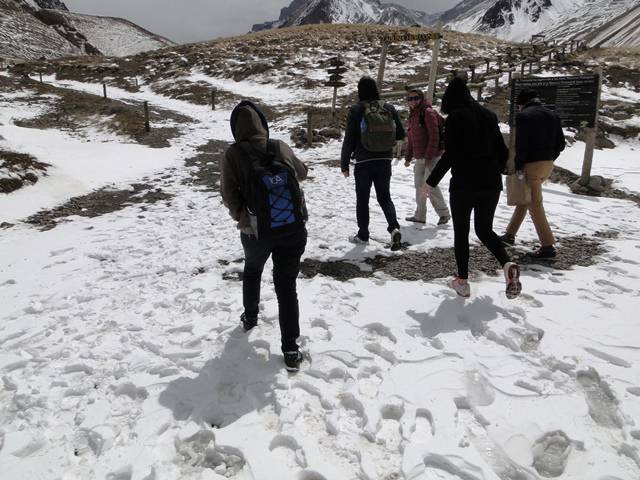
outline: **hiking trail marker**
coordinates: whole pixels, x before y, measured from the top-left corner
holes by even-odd
[[[339,57],[334,57],[329,60],[329,64],[331,68],[327,70],[330,79],[325,84],[325,86],[332,87],[334,88],[332,104],[332,117],[335,117],[335,113],[337,100],[337,89],[348,85],[343,80],[343,74],[347,72],[347,68],[345,66],[345,62]]]
[[[586,129],[586,146],[580,183],[585,186],[589,183],[597,132],[598,114],[600,102],[602,79],[602,70],[599,66],[593,74],[575,76],[553,77],[541,77],[522,79],[514,79],[511,84],[511,105],[509,122],[510,126],[515,127],[516,107],[516,100],[520,91],[524,89],[531,89],[537,91],[543,105],[551,109],[560,117],[563,127],[570,127]]]

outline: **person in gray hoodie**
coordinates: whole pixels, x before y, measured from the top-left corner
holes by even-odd
[[[307,232],[303,224],[299,229],[269,238],[259,238],[250,218],[248,205],[253,159],[247,152],[253,152],[257,156],[273,152],[277,160],[285,164],[300,182],[307,177],[307,168],[295,155],[289,146],[281,141],[269,140],[269,131],[266,119],[257,106],[248,101],[243,101],[236,106],[232,113],[230,123],[235,142],[227,149],[221,164],[221,193],[224,205],[228,208],[230,215],[237,223],[245,256],[243,283],[243,299],[244,313],[240,316],[243,327],[246,332],[257,325],[259,309],[261,279],[265,263],[271,255],[273,263],[273,280],[279,306],[279,320],[285,365],[288,370],[297,370],[303,356],[296,341],[299,336],[299,310],[296,281],[300,268],[300,260],[306,246]]]

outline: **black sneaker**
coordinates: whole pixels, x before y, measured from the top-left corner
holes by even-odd
[[[507,233],[505,233],[505,234],[499,237],[500,241],[504,244],[512,246],[515,244],[515,235]]]
[[[298,349],[299,350],[285,352],[283,353],[284,359],[285,367],[288,371],[293,372],[299,371],[300,364],[303,360],[303,356],[302,352]]]
[[[243,313],[240,318],[243,328],[245,332],[249,331],[257,325],[257,317],[247,317],[245,313]]]
[[[557,249],[553,246],[544,246],[533,252],[528,253],[529,256],[534,258],[541,259],[551,258],[555,258],[557,254]]]
[[[392,250],[395,250],[400,249],[401,245],[401,240],[402,238],[401,233],[399,229],[394,229],[391,233],[391,246]]]
[[[447,224],[450,220],[451,217],[449,215],[445,215],[440,217],[437,223],[439,226]]]

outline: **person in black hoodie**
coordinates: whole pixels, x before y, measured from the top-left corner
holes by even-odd
[[[300,182],[307,177],[307,168],[295,155],[289,146],[281,141],[269,140],[268,122],[257,106],[248,101],[242,101],[232,111],[230,122],[235,142],[228,148],[221,163],[221,193],[224,205],[228,208],[230,215],[237,223],[244,252],[243,298],[244,312],[241,316],[242,325],[246,332],[257,325],[259,309],[261,279],[264,266],[270,255],[273,262],[273,281],[278,301],[281,336],[281,346],[287,370],[296,371],[303,357],[296,340],[300,334],[299,323],[299,309],[296,282],[300,269],[300,260],[306,246],[307,232],[304,226],[272,238],[258,238],[257,232],[251,222],[248,204],[251,190],[251,172],[254,159],[246,152],[251,151],[257,155],[265,155],[272,150],[276,159],[285,164]]]
[[[445,124],[445,152],[423,187],[424,196],[428,196],[431,189],[436,187],[448,170],[451,170],[450,193],[450,204],[454,229],[454,241],[458,275],[448,283],[462,297],[471,296],[468,280],[470,215],[474,211],[474,225],[477,236],[503,266],[506,283],[506,294],[508,298],[516,298],[521,291],[519,266],[511,261],[493,227],[494,215],[503,186],[501,175],[505,168],[508,157],[508,151],[499,128],[496,115],[473,100],[464,79],[456,77],[448,85],[443,98],[441,111],[448,115]]]
[[[515,237],[528,211],[531,217],[541,244],[541,248],[530,254],[537,258],[551,258],[556,256],[555,238],[547,220],[543,203],[542,184],[548,179],[554,168],[554,162],[564,149],[566,144],[560,118],[557,114],[543,105],[535,90],[525,89],[520,92],[516,101],[519,111],[516,117],[515,167],[517,171],[524,171],[531,190],[531,203],[527,206],[517,206],[504,235],[500,237],[503,242],[511,245],[515,244]]]
[[[392,248],[400,248],[401,234],[395,207],[390,194],[390,182],[392,170],[391,161],[393,154],[393,150],[382,152],[371,152],[364,147],[361,140],[361,127],[365,113],[365,103],[380,100],[377,84],[372,78],[362,77],[358,84],[358,94],[360,102],[352,106],[349,113],[341,155],[341,170],[344,177],[349,177],[349,166],[352,155],[356,155],[354,171],[356,190],[356,212],[358,231],[356,235],[349,237],[349,241],[358,244],[367,244],[369,239],[369,202],[371,187],[374,186],[377,200],[383,211],[388,224],[388,231],[391,235]],[[395,140],[404,140],[405,132],[397,112],[392,105],[384,103],[383,106],[393,117],[395,125]]]

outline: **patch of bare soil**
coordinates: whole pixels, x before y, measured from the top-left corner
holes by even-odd
[[[617,189],[612,186],[612,181],[601,177],[593,176],[591,180],[596,180],[597,189],[579,186],[578,183],[580,176],[568,170],[556,165],[549,179],[552,183],[564,184],[570,187],[574,193],[592,196],[597,196],[616,199],[629,200],[635,202],[637,206],[640,206],[640,194],[628,192],[624,190]]]
[[[208,191],[219,192],[220,166],[224,153],[230,144],[227,142],[212,140],[210,142],[198,148],[198,155],[185,161],[185,164],[188,168],[191,175],[190,179],[184,181],[185,184],[201,186]]]
[[[0,150],[0,194],[7,194],[17,190],[27,185],[31,185],[37,183],[39,176],[46,176],[47,169],[50,165],[39,161],[29,155]]]
[[[302,262],[301,273],[309,278],[322,274],[343,282],[355,278],[370,278],[377,272],[382,272],[399,280],[418,281],[429,281],[454,275],[456,271],[455,254],[453,248],[437,248],[424,252],[408,251],[392,256],[378,256],[364,260],[365,268],[361,268],[356,264],[342,260],[326,261],[307,259]],[[509,248],[511,257],[525,269],[535,270],[542,266],[558,270],[569,270],[576,266],[590,266],[596,264],[599,256],[607,252],[600,238],[581,236],[558,238],[559,255],[554,259],[541,260],[528,256],[526,247],[534,247],[533,243],[525,243],[523,248]],[[498,276],[502,274],[499,264],[485,247],[475,246],[470,249],[470,264],[473,269],[492,276]],[[603,235],[602,238],[610,238],[616,236],[615,232],[610,235]]]
[[[102,189],[84,196],[74,197],[64,204],[51,210],[42,211],[28,218],[25,222],[35,226],[44,231],[55,228],[62,219],[72,216],[79,216],[91,218],[114,212],[135,204],[151,204],[161,201],[169,201],[173,196],[160,189],[144,184],[135,184],[126,190],[116,190]]]
[[[49,107],[45,113],[33,119],[15,121],[16,125],[27,128],[48,129],[58,129],[76,132],[79,128],[97,124],[113,132],[130,138],[139,143],[155,148],[164,148],[170,145],[169,141],[180,136],[179,128],[153,127],[154,123],[169,121],[187,123],[193,121],[187,117],[150,106],[150,122],[152,127],[150,132],[145,132],[144,113],[142,105],[133,105],[85,93],[55,87],[30,79],[9,79],[0,76],[0,83],[12,83],[14,87],[25,90],[35,91],[37,95],[29,100],[34,103],[45,102]],[[49,98],[39,98],[40,94],[53,95],[57,97],[52,103]]]

